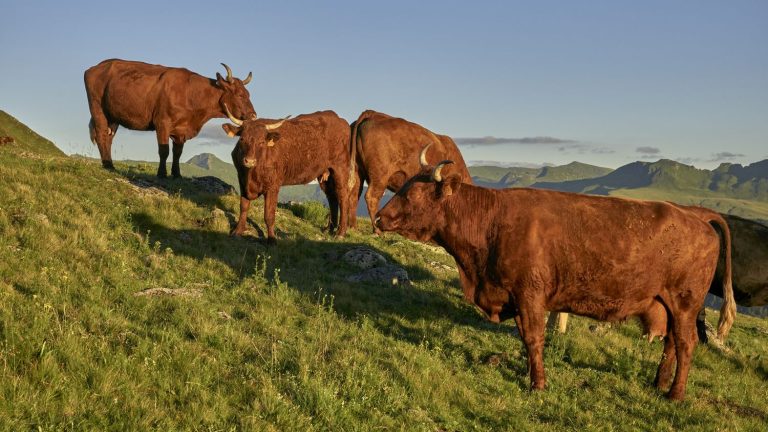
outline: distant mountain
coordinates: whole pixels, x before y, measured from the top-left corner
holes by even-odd
[[[717,196],[764,201],[768,201],[768,160],[754,163],[745,167],[739,164],[724,164],[712,171],[698,168],[667,159],[663,159],[656,162],[634,162],[599,177],[565,181],[541,181],[534,183],[533,187],[583,193],[608,194],[617,189],[628,189],[651,188],[663,190],[695,191],[706,196]]]
[[[470,166],[469,170],[475,183],[482,186],[496,188],[519,187],[526,187],[541,182],[558,182],[599,177],[611,172],[610,168],[599,167],[578,162],[572,162],[566,165],[558,166],[546,166],[539,168],[483,166]]]
[[[695,167],[670,160],[663,159],[655,162],[633,162],[600,177],[566,181],[545,181],[533,183],[531,187],[581,193],[622,196],[643,199],[666,200],[688,205],[699,205],[711,208],[721,212],[768,222],[768,159],[745,166],[737,164],[724,164],[712,171]]]

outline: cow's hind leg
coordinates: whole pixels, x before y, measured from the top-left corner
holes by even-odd
[[[672,380],[674,368],[676,361],[676,354],[674,336],[668,327],[667,336],[664,341],[664,347],[661,361],[657,370],[656,376],[654,380],[654,385],[660,390],[667,389],[670,385]]]
[[[381,232],[376,226],[375,222],[376,214],[378,210],[379,203],[385,191],[386,185],[386,181],[376,180],[371,179],[365,195],[366,203],[371,220],[374,234],[380,234]]]
[[[519,321],[521,337],[526,347],[528,358],[528,365],[530,376],[531,390],[537,390],[544,389],[546,385],[546,380],[543,362],[543,351],[545,331],[545,321],[544,312],[541,308],[533,307],[529,304],[521,304],[520,307]]]
[[[183,149],[185,141],[180,139],[173,139],[173,155],[172,168],[171,173],[174,178],[181,178],[180,167],[180,159]]]
[[[267,229],[267,241],[270,245],[276,243],[275,226],[275,218],[278,194],[279,189],[268,190],[265,194],[264,215],[265,222]]]
[[[166,168],[167,159],[170,153],[169,142],[170,138],[168,132],[164,128],[158,127],[156,131],[160,161],[157,173],[157,177],[162,178],[167,178],[167,166]]]
[[[669,399],[676,400],[681,400],[684,398],[687,381],[693,354],[697,342],[696,327],[696,316],[699,310],[693,309],[679,313],[673,324],[673,331],[675,335],[675,348],[677,360],[677,368],[671,388],[667,395]]]

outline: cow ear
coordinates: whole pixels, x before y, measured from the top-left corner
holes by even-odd
[[[268,132],[266,138],[267,142],[267,146],[270,147],[274,146],[280,138],[280,133],[278,132]]]
[[[225,88],[227,85],[228,87],[228,82],[226,80],[221,74],[217,72],[216,74],[217,84],[220,88]]]
[[[230,137],[234,137],[240,135],[241,129],[241,128],[231,124],[223,124],[222,127],[226,134]]]
[[[440,184],[439,192],[441,197],[446,197],[450,196],[458,191],[462,185],[461,178],[460,174],[453,174],[444,179]]]

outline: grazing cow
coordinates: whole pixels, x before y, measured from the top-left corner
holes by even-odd
[[[457,146],[450,137],[436,134],[417,124],[398,118],[371,110],[363,112],[351,127],[352,142],[351,157],[357,167],[357,176],[353,177],[357,187],[351,184],[350,205],[350,226],[355,226],[357,205],[363,189],[363,182],[368,182],[368,189],[365,196],[367,207],[372,223],[380,201],[386,189],[396,192],[410,178],[417,174],[421,170],[415,156],[425,144],[433,144],[429,154],[436,159],[450,159],[455,161],[454,165],[446,168],[446,174],[459,173],[465,183],[472,183],[471,177]],[[378,228],[373,224],[374,233],[379,233]]]
[[[160,160],[157,176],[163,178],[167,176],[166,163],[169,153],[169,139],[173,141],[172,176],[181,177],[179,162],[185,141],[195,137],[206,122],[213,118],[223,118],[227,108],[240,119],[257,117],[245,87],[251,80],[251,74],[244,80],[233,77],[230,68],[222,63],[227,72],[225,79],[218,72],[215,79],[207,78],[183,68],[175,68],[110,58],[85,71],[84,78],[91,116],[89,127],[92,142],[98,146],[103,166],[108,169],[114,169],[111,154],[112,141],[119,125],[132,130],[156,131]]]
[[[665,338],[664,353],[655,378],[656,387],[665,388],[671,383],[675,362],[677,367],[668,397],[677,400],[683,399],[696,338],[695,320],[715,272],[720,251],[720,238],[712,226],[696,214],[672,204],[522,188],[495,190],[463,184],[457,174],[443,178],[441,168],[451,161],[442,161],[430,174],[425,171],[409,180],[377,215],[376,222],[380,230],[397,232],[412,240],[437,242],[455,258],[465,298],[480,307],[493,322],[515,317],[527,352],[532,389],[544,389],[545,376],[542,358],[546,311],[575,313],[608,322],[651,313],[662,303],[670,318],[670,337]],[[718,331],[724,335],[730,330],[735,314],[730,278],[730,236],[726,240],[725,302]],[[713,213],[712,218],[726,234],[729,228],[719,215]]]
[[[305,184],[317,179],[327,194],[331,213],[331,230],[337,227],[337,236],[343,236],[347,230],[348,200],[337,197],[348,197],[348,176],[350,171],[349,148],[349,124],[332,111],[324,111],[302,115],[290,120],[284,119],[276,123],[262,120],[241,121],[235,117],[229,116],[234,125],[224,123],[223,128],[230,137],[239,136],[239,140],[232,153],[233,162],[237,170],[241,194],[239,220],[231,235],[240,235],[245,231],[250,202],[261,195],[265,196],[264,216],[270,244],[275,242],[274,222],[279,188],[283,185]]]

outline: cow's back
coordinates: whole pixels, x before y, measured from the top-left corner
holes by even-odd
[[[449,137],[433,133],[422,126],[404,119],[374,112],[370,114],[358,125],[357,152],[362,163],[368,172],[377,171],[392,173],[400,170],[405,174],[405,178],[410,178],[421,170],[417,157],[425,145],[432,144],[427,154],[429,163],[435,163],[439,161],[434,159],[453,159],[454,164],[445,168],[444,172],[447,176],[455,172],[461,173],[467,182],[471,181],[469,174],[463,159],[455,144]]]
[[[165,102],[171,104],[172,91],[183,93],[184,87],[195,74],[184,68],[173,68],[141,62],[116,59],[110,59],[88,69],[85,73],[86,88],[89,99],[96,98],[109,119],[130,129],[139,130],[154,130],[153,115],[159,108],[158,104]],[[181,97],[186,95],[175,95]]]
[[[552,290],[549,294],[554,310],[565,310],[591,316],[590,308],[601,309],[601,304],[620,299],[614,309],[621,310],[622,304],[633,305],[658,295],[682,280],[701,280],[708,284],[714,272],[719,251],[719,237],[712,227],[694,214],[669,203],[636,200],[527,189],[498,190],[503,200],[497,223],[500,234],[498,268],[511,284],[521,282],[520,278],[535,277],[547,282],[541,284]],[[519,274],[519,268],[528,269],[526,274]],[[514,215],[507,221],[505,215]]]
[[[282,180],[282,184],[305,184],[316,178],[331,166],[344,167],[349,167],[349,123],[332,111],[328,110],[309,114],[304,114],[286,122],[277,130],[281,138],[275,146],[282,155],[280,160],[284,162]]]

